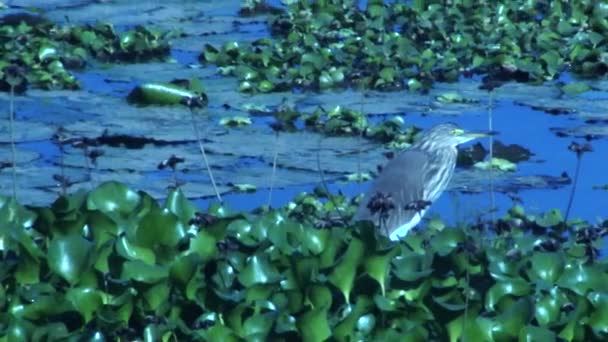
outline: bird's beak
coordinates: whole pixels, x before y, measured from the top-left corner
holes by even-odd
[[[461,143],[473,140],[475,139],[487,137],[496,135],[497,133],[496,131],[480,132],[468,132],[462,131],[461,135],[460,133],[459,135],[459,139],[461,139]]]

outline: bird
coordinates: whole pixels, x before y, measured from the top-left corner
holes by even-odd
[[[430,205],[436,201],[447,187],[454,173],[458,154],[457,146],[461,144],[472,140],[490,135],[490,133],[466,132],[455,124],[449,123],[443,123],[428,129],[413,145],[397,154],[382,167],[380,172],[361,201],[353,219],[357,221],[371,221],[379,225],[381,234],[388,236],[390,240],[397,241],[406,236],[409,231],[419,223]]]

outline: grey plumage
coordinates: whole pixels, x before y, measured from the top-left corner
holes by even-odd
[[[422,135],[420,139],[408,149],[399,153],[384,166],[361,202],[357,212],[354,217],[354,221],[368,220],[383,226],[381,232],[394,240],[403,236],[420,221],[429,205],[436,201],[448,185],[454,172],[457,155],[456,145],[484,135],[476,133],[468,134],[454,124],[441,124],[432,128]],[[390,195],[395,208],[390,210],[385,220],[381,222],[379,213],[373,213],[368,206],[370,199],[377,194]]]

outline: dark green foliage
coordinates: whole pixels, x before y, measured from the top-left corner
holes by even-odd
[[[441,1],[386,2],[382,1],[368,1],[366,9],[360,10],[353,0],[314,1],[292,1],[284,13],[269,15],[268,25],[274,37],[259,39],[251,43],[228,43],[220,48],[206,45],[200,57],[201,62],[217,64],[223,72],[238,77],[241,82],[240,91],[261,92],[299,88],[318,90],[351,86],[384,90],[407,88],[416,91],[429,89],[435,81],[454,82],[462,75],[469,77],[474,74],[486,75],[486,88],[492,88],[504,81],[513,80],[524,82],[540,83],[557,78],[562,71],[570,71],[579,76],[590,78],[602,77],[608,70],[607,52],[608,42],[608,7],[604,2],[591,0],[569,2],[491,1],[480,4],[470,1],[445,2]],[[576,92],[580,90],[566,88],[565,92]]]
[[[87,193],[79,192],[59,199],[48,208],[25,208],[9,198],[0,198],[0,221],[2,244],[0,277],[0,336],[12,340],[98,339],[235,341],[243,339],[321,341],[331,337],[337,340],[444,340],[545,340],[559,337],[565,340],[603,340],[608,338],[608,265],[605,259],[597,260],[588,249],[598,249],[605,226],[590,226],[581,222],[569,228],[556,210],[540,217],[527,216],[521,207],[514,207],[507,216],[488,228],[430,228],[410,234],[398,244],[377,236],[372,225],[363,222],[348,227],[333,218],[337,204],[344,215],[351,216],[356,203],[338,195],[327,201],[326,193],[302,194],[284,208],[264,212],[258,216],[229,212],[225,207],[213,206],[203,214],[177,190],[171,191],[164,205],[117,182],[107,182]]]
[[[81,86],[69,70],[82,68],[91,61],[90,57],[102,62],[142,62],[167,58],[169,53],[168,33],[157,32],[140,26],[126,32],[118,33],[111,24],[101,23],[95,25],[77,26],[63,26],[41,19],[37,21],[13,20],[0,23],[0,83],[0,90],[5,91],[10,89],[11,80],[6,68],[11,65],[20,67],[25,78],[20,87],[16,87],[17,92],[24,92],[27,85],[43,89],[77,89]]]

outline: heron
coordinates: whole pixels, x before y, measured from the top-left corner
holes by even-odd
[[[363,198],[354,217],[355,221],[371,221],[380,225],[381,233],[388,236],[391,240],[396,241],[405,236],[414,227],[419,223],[431,204],[437,200],[447,187],[455,171],[457,156],[457,146],[466,142],[489,135],[489,133],[466,132],[455,124],[448,123],[436,125],[428,130],[409,148],[399,153],[384,166]]]

